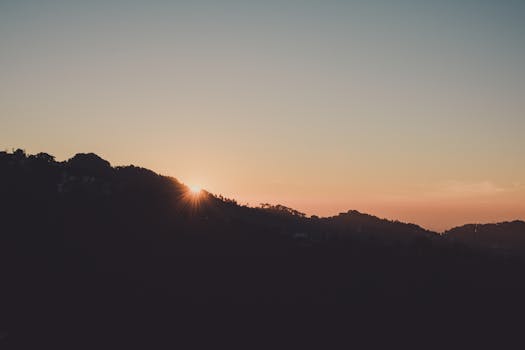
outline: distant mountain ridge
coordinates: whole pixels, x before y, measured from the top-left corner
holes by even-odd
[[[193,208],[182,199],[188,196],[189,189],[174,178],[161,176],[150,170],[133,166],[112,167],[110,163],[93,153],[80,153],[63,162],[57,162],[52,155],[41,153],[34,155],[27,155],[21,149],[11,152],[0,152],[0,164],[5,192],[9,193],[23,184],[27,189],[32,188],[35,194],[41,192],[59,201],[66,196],[80,198],[84,196],[88,198],[100,196],[109,198],[113,195],[133,196],[134,192],[147,197],[156,197],[157,205],[168,211],[170,206],[178,207],[174,212],[182,218],[196,215],[214,221],[219,225],[229,225],[233,222],[239,222],[269,231],[278,232],[292,237],[317,240],[332,238],[342,239],[347,238],[366,240],[374,240],[388,244],[406,242],[417,238],[433,240],[444,238],[449,241],[462,243],[478,247],[509,251],[525,251],[525,223],[518,221],[507,223],[481,225],[477,224],[469,224],[446,231],[443,236],[414,224],[383,219],[353,210],[330,217],[308,217],[296,210],[280,205],[263,204],[258,208],[240,206],[235,200],[229,199],[203,191],[198,208]]]
[[[511,222],[506,222],[486,224],[469,224],[454,228],[443,233],[443,237],[454,242],[459,242],[473,246],[502,252],[503,253],[516,253],[525,252],[525,222],[520,220],[516,220]]]
[[[43,181],[39,181],[35,184],[32,179],[26,179],[25,185],[40,185],[52,192],[56,189],[52,196],[58,195],[62,196],[82,193],[89,196],[98,195],[104,195],[108,196],[115,192],[130,191],[138,191],[136,187],[127,187],[133,181],[137,182],[144,181],[143,186],[151,186],[151,194],[166,191],[174,191],[172,201],[178,201],[186,195],[190,189],[175,179],[158,175],[149,170],[132,166],[119,167],[113,168],[109,162],[92,153],[79,153],[70,159],[63,162],[56,162],[53,156],[46,153],[40,153],[36,155],[25,155],[24,151],[18,150],[11,153],[4,152],[0,153],[0,165],[4,170],[4,176],[8,174],[5,170],[22,172],[26,175],[32,175]],[[353,235],[358,236],[367,234],[388,239],[388,234],[400,234],[404,237],[421,234],[426,237],[430,237],[436,234],[413,224],[406,224],[379,218],[353,210],[331,217],[320,218],[316,216],[309,218],[294,209],[279,205],[263,204],[258,208],[254,208],[238,205],[236,201],[208,193],[204,191],[202,195],[208,199],[201,201],[199,211],[208,215],[218,215],[221,219],[227,220],[244,215],[247,220],[256,220],[260,215],[271,216],[279,223],[288,222],[294,222],[298,224],[297,229],[285,228],[293,233],[303,233],[306,229],[303,224],[308,224],[318,229],[320,225],[330,229],[326,236],[336,236],[340,238],[346,235]],[[22,177],[15,176],[11,181],[22,181]],[[284,227],[279,227],[282,232]],[[209,212],[213,208],[213,213]]]

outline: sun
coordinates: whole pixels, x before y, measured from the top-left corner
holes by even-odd
[[[202,190],[200,186],[194,185],[193,185],[189,187],[191,192],[191,193],[195,194],[199,194],[201,191]]]
[[[181,195],[181,204],[189,209],[193,214],[197,213],[202,205],[209,199],[207,193],[201,186],[197,185],[186,185],[184,192]]]

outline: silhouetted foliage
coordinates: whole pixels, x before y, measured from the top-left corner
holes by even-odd
[[[260,208],[268,211],[280,214],[289,215],[303,218],[307,215],[294,209],[279,204],[275,205],[274,205],[267,203],[260,203]]]

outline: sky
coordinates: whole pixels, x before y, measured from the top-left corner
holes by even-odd
[[[416,223],[438,232],[465,223],[525,219],[525,2],[521,0],[363,1],[324,0],[206,1],[128,0],[84,1],[0,0],[0,149],[23,148],[29,153],[48,152],[62,161],[80,152],[95,152],[115,165],[135,164],[254,206],[264,202],[287,205],[306,213],[327,216],[354,209],[387,218]]]

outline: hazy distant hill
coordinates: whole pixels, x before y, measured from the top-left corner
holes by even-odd
[[[521,221],[514,221],[510,222],[506,222],[490,224],[470,224],[454,228],[444,233],[445,238],[452,241],[464,243],[472,246],[490,249],[496,252],[505,253],[525,253],[525,222]]]
[[[319,219],[320,221],[328,227],[330,231],[336,232],[340,238],[346,235],[351,235],[363,238],[367,238],[379,240],[397,240],[402,241],[416,238],[425,239],[437,238],[438,235],[434,232],[426,230],[417,225],[382,219],[376,217],[368,214],[364,214],[354,210],[345,213],[341,213],[337,216]]]

